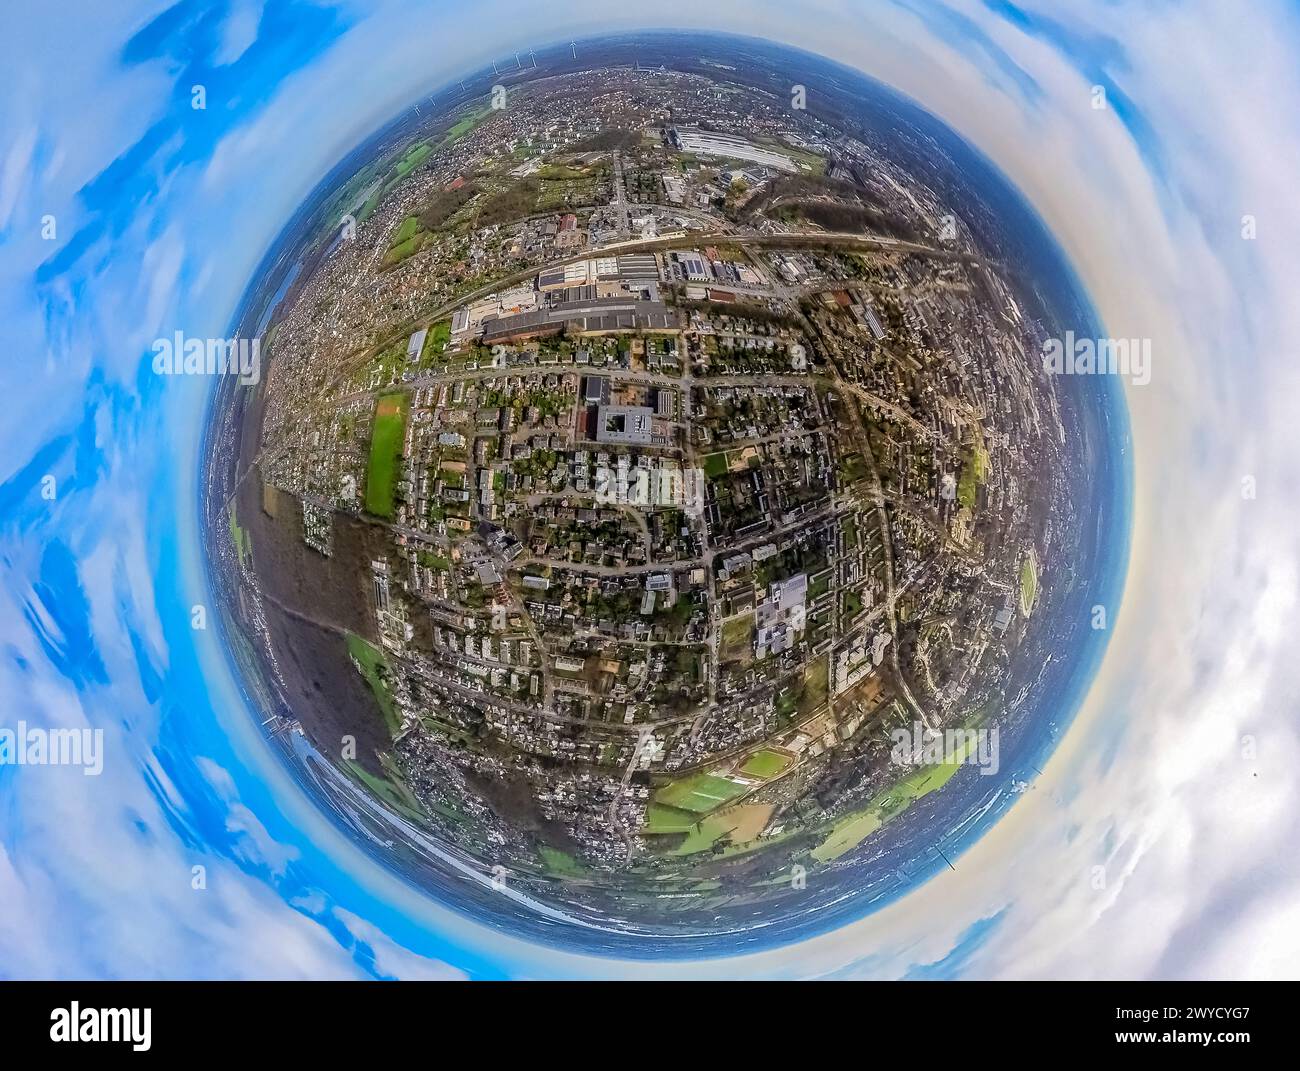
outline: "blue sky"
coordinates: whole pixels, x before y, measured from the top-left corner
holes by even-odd
[[[1088,704],[1036,786],[960,864],[899,903],[828,938],[683,973],[777,976],[1293,976],[1300,961],[1300,892],[1296,885],[1297,635],[1296,428],[1300,219],[1292,207],[1300,160],[1300,23],[1289,4],[961,0],[657,3],[651,12],[576,0],[556,9],[502,0],[468,6],[410,1],[69,2],[12,14],[0,50],[0,373],[8,414],[0,430],[0,685],[10,720],[104,727],[111,760],[98,780],[70,771],[0,772],[0,976],[651,976],[665,968],[566,957],[471,926],[392,879],[311,809],[258,738],[210,635],[189,630],[188,608],[204,596],[192,509],[202,389],[191,382],[160,383],[141,366],[150,341],[182,325],[193,335],[220,334],[257,263],[300,199],[347,149],[418,96],[514,49],[616,29],[672,26],[740,31],[803,47],[863,70],[918,100],[982,150],[1018,185],[1058,236],[1113,334],[1153,339],[1153,383],[1128,390],[1138,507],[1125,607]],[[206,86],[208,109],[189,108],[192,85]],[[60,488],[52,503],[38,493],[47,474]],[[191,888],[193,866],[207,867],[206,889]],[[1108,108],[1092,108],[1093,86],[1105,88]]]

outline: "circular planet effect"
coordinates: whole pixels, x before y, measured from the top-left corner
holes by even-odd
[[[1096,459],[1119,460],[1094,486],[1112,496],[1098,597],[1115,607],[1124,559],[1123,611],[1074,663],[1078,677],[1037,735],[1002,765],[1033,786],[968,823],[933,856],[887,901],[843,900],[794,930],[692,944],[691,959],[656,965],[639,936],[588,930],[531,906],[510,925],[395,872],[386,847],[343,822],[270,746],[216,618],[203,516],[212,382],[153,374],[151,346],[178,330],[200,338],[231,333],[277,233],[330,168],[392,116],[525,47],[624,30],[604,5],[577,0],[560,15],[508,0],[467,9],[407,0],[341,5],[300,0],[95,4],[86,0],[13,17],[0,44],[0,336],[8,356],[0,367],[9,412],[0,464],[4,723],[101,731],[103,771],[0,766],[0,962],[9,977],[1259,977],[1294,971],[1294,784],[1298,559],[1294,531],[1297,372],[1300,223],[1291,207],[1300,143],[1297,12],[1285,3],[1187,9],[1134,3],[971,4],[933,0],[842,10],[835,4],[661,4],[634,17],[643,25],[761,33],[874,75],[911,97],[988,155],[1043,218],[1031,228],[1054,254],[1033,273],[1094,299],[1105,332],[1152,339],[1156,372],[1148,386],[1114,391]],[[196,85],[207,87],[207,110],[192,107]],[[982,168],[951,147],[965,174]]]
[[[479,71],[421,100],[351,151],[298,209],[251,282],[232,338],[263,339],[260,386],[227,377],[219,387],[205,443],[205,541],[233,659],[276,746],[321,807],[401,877],[479,922],[574,951],[648,957],[737,955],[830,931],[904,896],[982,836],[1034,778],[1085,694],[1109,635],[1093,618],[1116,613],[1127,544],[1126,416],[1113,376],[1049,376],[1039,365],[1043,339],[1103,336],[1079,282],[1050,234],[1006,178],[942,123],[879,84],[828,60],[753,40],[641,33],[534,52],[493,109],[497,72]],[[576,476],[507,494],[503,478],[541,471],[498,460],[495,408],[490,429],[454,400],[467,391],[490,407],[509,376],[561,379],[588,393],[651,380],[678,398],[672,409],[704,411],[767,381],[717,375],[701,353],[692,381],[610,359],[611,373],[573,363],[579,347],[614,355],[633,338],[584,319],[539,353],[532,319],[508,335],[509,314],[448,334],[500,278],[528,290],[544,260],[517,255],[443,285],[480,225],[511,230],[539,196],[530,175],[580,177],[644,168],[641,125],[692,145],[691,107],[728,129],[746,122],[696,103],[713,85],[779,109],[794,86],[816,105],[803,129],[844,179],[780,178],[791,157],[757,151],[751,168],[772,192],[751,199],[731,242],[762,233],[765,198],[837,229],[884,232],[879,264],[900,266],[892,284],[845,277],[858,302],[909,301],[911,269],[889,242],[945,257],[944,220],[962,219],[962,252],[983,256],[950,300],[976,310],[958,327],[926,327],[932,350],[979,354],[941,374],[942,359],[868,421],[824,449],[827,473],[786,494],[841,527],[826,549],[753,582],[760,551],[822,538],[821,527],[773,510],[770,522],[675,503],[694,548],[657,559],[685,614],[630,644],[618,638],[639,620],[634,606],[608,624],[595,612],[557,629],[524,575],[576,592],[619,570],[568,563],[562,548],[527,554],[539,506],[610,507],[604,519],[638,515]],[[837,399],[866,356],[831,366],[828,346],[869,353],[867,328],[805,310],[780,345],[808,343],[817,376],[786,378],[799,401],[853,428]],[[564,402],[555,420],[518,414],[501,441],[559,443],[566,472],[595,452],[604,408]],[[889,727],[919,735],[927,726],[984,733],[982,758],[899,767]],[[608,694],[648,642],[669,664],[638,687],[665,695],[643,706],[578,691],[559,666],[617,665],[597,688]],[[757,601],[782,630],[797,596],[791,669],[755,682],[744,667],[778,659],[764,639],[724,638]],[[948,455],[910,496],[905,462],[882,474],[889,505],[848,469],[911,435],[911,449]],[[382,503],[376,459],[385,404],[406,423],[401,493]],[[628,246],[626,221],[604,219],[600,191],[574,205],[597,248]],[[644,442],[656,464],[699,465],[699,425]],[[694,652],[710,684],[672,691],[679,651]],[[931,438],[937,388],[972,417]],[[878,524],[890,535],[838,566],[835,547]],[[868,176],[891,167],[912,196],[873,200]],[[852,623],[841,600],[875,605],[877,627]],[[1000,477],[977,507],[976,454]],[[569,306],[603,308],[586,288],[557,291]],[[496,472],[497,502],[477,505],[479,475]],[[582,126],[605,99],[621,99],[615,119]],[[544,133],[547,148],[484,157]],[[826,219],[818,197],[865,208]],[[969,657],[917,656],[916,647],[971,650]],[[947,621],[937,626],[894,624],[895,613]],[[707,502],[738,491],[712,475]],[[471,491],[438,494],[448,470]],[[664,309],[659,288],[640,294],[642,307]],[[405,303],[392,315],[371,286]],[[692,228],[719,226],[698,213],[681,221]],[[1005,345],[1020,355],[1003,366],[993,356]],[[585,263],[556,246],[551,262]],[[706,234],[682,249],[729,242]],[[745,837],[717,831],[752,820]],[[802,294],[845,294],[831,282]],[[402,295],[430,287],[422,307]]]

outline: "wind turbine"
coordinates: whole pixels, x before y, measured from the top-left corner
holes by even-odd
[[[535,52],[531,47],[529,50],[530,57],[532,60],[532,66],[535,70],[537,66],[536,61]]]
[[[576,59],[576,42],[571,42],[571,47],[574,59]]]

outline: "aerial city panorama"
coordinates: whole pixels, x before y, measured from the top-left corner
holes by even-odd
[[[671,1031],[741,1025],[767,1062],[806,1062],[860,1023],[880,1038],[1101,1056],[1290,1044],[1287,979],[1300,978],[1300,658],[1300,419],[1300,66],[1300,6],[1291,0],[665,0],[637,7],[593,0],[66,0],[5,6],[0,31],[0,1035],[15,1066],[43,1066],[49,1050],[248,1062],[665,1058]],[[865,1006],[837,1016],[827,991]]]
[[[314,191],[269,254],[245,300],[239,335],[258,340],[243,372],[220,381],[207,433],[204,518],[223,631],[268,736],[302,782],[366,849],[476,918],[576,949],[688,955],[785,943],[871,912],[943,868],[1024,792],[1080,698],[1103,642],[1124,546],[1124,420],[1109,376],[1051,374],[1048,340],[1099,335],[1091,308],[1046,229],[1001,174],[940,123],[875,82],[805,53],[730,37],[638,34],[527,52],[422,100],[351,153]],[[1121,371],[1142,375],[1137,340]]]

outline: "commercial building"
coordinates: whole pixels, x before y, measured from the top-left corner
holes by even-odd
[[[597,409],[596,436],[597,442],[615,444],[647,444],[651,441],[652,409],[644,406],[626,406],[602,405]]]

